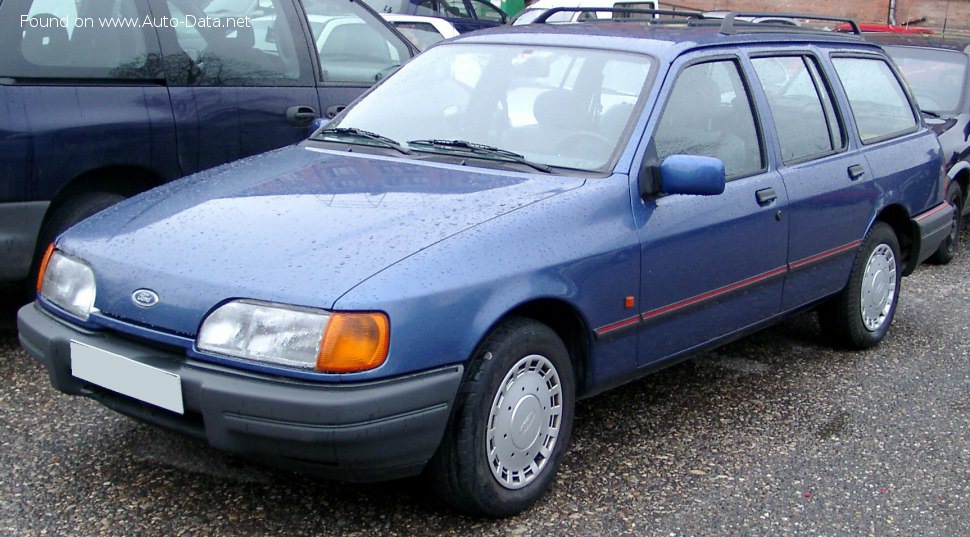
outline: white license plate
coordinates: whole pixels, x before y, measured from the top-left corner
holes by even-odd
[[[113,391],[180,414],[184,414],[180,376],[89,345],[72,340],[70,344],[71,354],[71,368],[73,376]]]

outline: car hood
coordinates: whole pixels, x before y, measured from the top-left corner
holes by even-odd
[[[92,264],[97,284],[96,307],[107,316],[182,335],[194,336],[205,314],[220,303],[233,298],[249,298],[328,309],[343,294],[368,277],[410,255],[477,224],[584,184],[582,179],[490,170],[377,156],[332,152],[301,146],[292,146],[191,176],[127,200],[75,226],[60,238],[57,247]],[[150,309],[136,306],[131,299],[133,291],[144,288],[156,292],[160,301]]]

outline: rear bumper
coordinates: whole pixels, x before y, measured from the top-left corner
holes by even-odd
[[[131,417],[205,439],[216,448],[294,469],[349,481],[376,481],[418,474],[436,450],[442,438],[462,376],[462,367],[455,366],[390,380],[346,385],[312,383],[259,375],[189,359],[182,354],[131,342],[109,333],[87,331],[57,319],[32,303],[19,310],[18,321],[20,344],[47,369],[53,386],[64,393],[88,397]],[[71,339],[180,375],[185,415],[181,415],[108,390],[71,376],[70,343]]]
[[[917,263],[922,263],[934,253],[942,242],[949,235],[952,225],[954,208],[945,202],[942,203],[923,213],[914,217],[913,221],[919,231],[919,243]]]

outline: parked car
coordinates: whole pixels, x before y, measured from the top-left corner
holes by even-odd
[[[722,24],[635,24],[531,25],[454,38],[420,54],[303,143],[182,179],[116,205],[61,234],[45,256],[37,301],[18,311],[20,343],[45,366],[57,390],[94,399],[141,420],[198,436],[218,448],[277,464],[349,480],[387,479],[425,472],[443,502],[470,513],[505,517],[532,505],[553,479],[571,438],[575,402],[816,306],[823,330],[839,344],[855,349],[877,346],[891,326],[903,277],[934,252],[949,232],[953,209],[945,200],[941,150],[885,52],[857,36],[734,25],[730,14]]]
[[[389,22],[417,48],[423,50],[441,40],[455,37],[459,35],[453,24],[442,18],[412,15],[384,14],[383,17]]]
[[[387,14],[417,15],[443,18],[452,24],[456,30],[463,33],[470,31],[504,25],[507,21],[508,17],[500,8],[491,3],[484,0],[363,0],[378,13]]]
[[[866,37],[871,41],[881,45],[893,59],[906,79],[931,129],[938,134],[946,163],[947,176],[950,182],[947,192],[947,201],[956,209],[950,235],[930,261],[947,262],[953,257],[959,237],[963,214],[970,210],[966,203],[970,185],[970,85],[968,81],[968,60],[970,56],[970,40],[962,39],[873,34]]]
[[[316,0],[216,0],[203,9],[206,0],[2,0],[0,10],[0,126],[0,281],[19,281],[35,270],[46,245],[68,226],[120,200],[176,178],[304,139],[314,118],[332,116],[385,75],[418,52],[367,6],[356,1]],[[159,26],[110,26],[105,20],[142,20],[151,15]],[[227,24],[242,18],[248,22],[238,27],[206,27],[198,21],[212,20]],[[341,26],[328,33],[318,21],[339,19]],[[307,22],[319,46],[310,46],[305,37]]]
[[[858,25],[859,29],[865,33],[881,33],[904,34],[914,34],[931,35],[936,33],[933,29],[906,25],[870,24],[863,23]],[[851,25],[847,24],[840,24],[835,27],[835,31],[849,32],[853,31]]]
[[[801,24],[797,19],[790,17],[776,15],[754,16],[741,16],[734,17],[739,21],[753,23],[768,23],[786,26],[801,26]],[[725,11],[708,11],[703,13],[703,17],[711,19],[723,19],[731,12]]]
[[[535,21],[541,14],[550,9],[559,7],[570,8],[597,7],[628,7],[638,9],[658,9],[658,3],[654,0],[650,0],[639,2],[631,2],[623,0],[538,0],[517,14],[510,20],[510,24],[514,26],[529,24]],[[564,11],[552,14],[546,22],[555,23],[580,22],[593,19],[612,19],[615,13],[611,11]]]

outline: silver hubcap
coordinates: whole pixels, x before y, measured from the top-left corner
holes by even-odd
[[[545,356],[531,355],[523,358],[514,365],[502,381],[493,400],[487,423],[486,446],[486,456],[494,476],[501,485],[508,489],[519,489],[529,484],[539,475],[550,459],[559,434],[562,414],[562,393],[559,375],[554,365]]]
[[[896,291],[896,261],[892,249],[886,244],[879,244],[872,252],[866,264],[862,283],[861,300],[861,311],[863,322],[867,330],[876,331],[884,324],[891,309]]]

